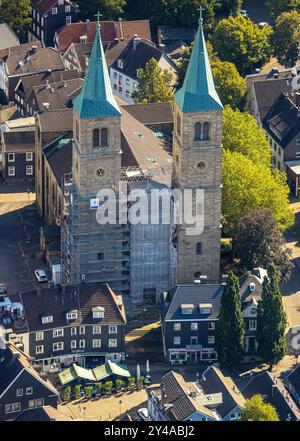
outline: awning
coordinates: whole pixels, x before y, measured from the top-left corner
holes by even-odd
[[[99,366],[93,369],[86,369],[79,366],[74,363],[71,367],[64,370],[58,376],[60,381],[63,386],[79,378],[91,381],[101,381],[113,375],[130,379],[131,375],[126,366],[116,364],[109,360],[104,364]]]

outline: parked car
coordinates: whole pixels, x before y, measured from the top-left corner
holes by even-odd
[[[144,421],[148,421],[148,409],[146,408],[139,408],[137,412],[139,417]]]
[[[44,270],[40,269],[38,269],[34,271],[35,276],[38,282],[48,282],[48,278]]]

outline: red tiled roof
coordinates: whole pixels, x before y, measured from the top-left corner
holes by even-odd
[[[48,12],[51,8],[55,6],[58,0],[31,0],[31,2],[32,6],[42,14],[44,14]],[[65,0],[66,3],[71,4],[73,3],[69,0]]]
[[[106,21],[101,21],[101,36],[103,44],[115,42],[115,39],[122,40],[129,40],[133,38],[136,33],[141,39],[151,40],[149,20],[140,20],[138,21],[124,21],[120,22]],[[64,26],[56,31],[58,45],[58,49],[63,52],[67,50],[72,43],[80,43],[80,36],[87,35],[87,42],[93,42],[95,37],[97,22],[79,22],[77,23],[73,23]]]

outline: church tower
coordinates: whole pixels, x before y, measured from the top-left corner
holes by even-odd
[[[204,189],[204,207],[196,207],[195,199],[193,209],[198,215],[201,210],[204,214],[204,231],[197,235],[190,235],[186,232],[191,226],[184,223],[178,226],[177,236],[174,243],[177,248],[177,283],[190,283],[202,276],[207,276],[207,283],[218,283],[219,279],[221,230],[220,226],[221,212],[221,167],[222,145],[222,115],[223,107],[215,88],[209,59],[202,27],[202,8],[200,14],[199,26],[187,71],[182,88],[175,95],[175,116],[173,150],[173,188],[186,189]]]
[[[72,187],[66,191],[66,216],[63,228],[63,236],[62,254],[64,283],[108,283],[119,292],[125,292],[129,273],[125,267],[128,262],[128,226],[106,224],[101,226],[97,221],[97,192],[102,189],[111,189],[117,193],[121,174],[121,113],[113,95],[100,34],[100,24],[98,23],[96,34],[83,87],[80,95],[74,100],[73,117],[74,136],[72,166]]]

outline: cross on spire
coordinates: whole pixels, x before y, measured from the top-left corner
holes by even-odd
[[[199,12],[199,25],[202,25],[203,22],[202,13],[205,9],[202,7],[202,5],[197,9]]]
[[[96,15],[95,13],[95,17],[97,17],[97,24],[99,31],[100,29],[100,17],[101,17],[104,15],[102,14],[98,11]]]

